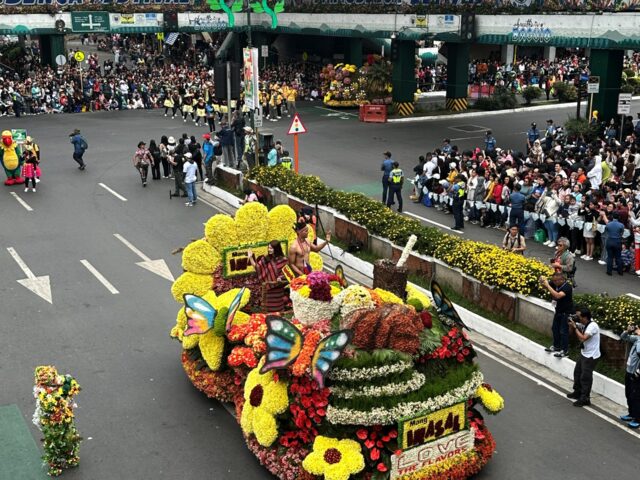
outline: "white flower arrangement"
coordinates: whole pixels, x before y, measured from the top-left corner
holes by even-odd
[[[335,298],[340,304],[340,313],[343,318],[353,311],[360,309],[365,309],[370,310],[376,307],[375,303],[371,297],[370,292],[364,287],[357,285],[351,285],[339,293]],[[345,328],[342,324],[341,328]]]
[[[316,300],[304,297],[294,290],[292,290],[290,296],[293,305],[294,317],[299,320],[302,324],[309,326],[314,324],[322,320],[331,319],[335,313],[340,309],[340,304],[335,297],[329,302]]]
[[[331,394],[337,397],[347,399],[357,397],[380,397],[400,395],[415,391],[422,387],[426,381],[426,377],[421,373],[416,371],[408,381],[399,383],[391,383],[379,386],[371,385],[367,385],[355,388],[351,388],[336,386],[330,388]]]
[[[399,418],[416,416],[418,414],[439,410],[463,401],[475,395],[476,390],[483,383],[484,378],[481,372],[477,371],[472,374],[471,378],[462,385],[442,395],[434,397],[422,402],[413,402],[401,403],[390,409],[379,407],[366,411],[361,411],[345,408],[336,408],[329,404],[326,418],[332,424],[369,426],[376,425],[387,425],[395,423]]]
[[[329,379],[337,381],[354,381],[367,380],[371,378],[384,377],[394,374],[398,374],[414,367],[413,361],[402,361],[377,367],[359,368],[350,368],[346,369],[335,367],[330,370],[328,374]]]

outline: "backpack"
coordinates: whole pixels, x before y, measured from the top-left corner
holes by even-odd
[[[81,144],[80,145],[81,149],[84,151],[86,151],[88,148],[88,144],[84,137],[80,137]]]

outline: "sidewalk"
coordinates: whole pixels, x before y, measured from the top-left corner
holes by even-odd
[[[569,392],[572,387],[574,362],[568,358],[557,359],[548,355],[542,346],[456,304],[456,309],[463,320],[472,330],[472,339],[478,345],[490,350],[503,359],[495,359],[500,362],[510,363],[525,369],[542,381],[547,380]],[[332,271],[338,263],[344,267],[348,282],[371,286],[373,279],[373,265],[356,257],[334,245],[329,245],[321,251],[326,269]],[[594,373],[592,402],[594,406],[616,417],[626,403],[624,392],[624,386],[598,373]],[[216,187],[203,185],[198,193],[201,200],[220,212],[233,215],[239,205],[237,197]],[[593,407],[587,407],[608,420]],[[413,285],[430,296],[430,292]],[[518,367],[509,366],[513,369]]]

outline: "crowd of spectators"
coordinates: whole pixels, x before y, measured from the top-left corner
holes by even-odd
[[[550,119],[541,129],[533,122],[527,132],[522,151],[501,149],[490,131],[486,133],[483,147],[468,151],[461,151],[446,139],[441,146],[423,156],[416,168],[414,200],[453,214],[454,204],[451,196],[455,186],[461,184],[464,192],[464,219],[481,227],[505,229],[515,225],[526,238],[534,237],[555,250],[554,263],[560,263],[566,274],[574,273],[575,257],[587,261],[597,259],[600,264],[607,265],[607,273],[611,274],[614,262],[621,275],[623,271],[640,274],[640,121],[627,117],[620,135],[615,124],[606,126],[592,139],[567,134]],[[613,222],[620,222],[619,235],[611,233]]]

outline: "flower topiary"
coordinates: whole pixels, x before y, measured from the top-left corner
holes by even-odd
[[[236,230],[236,225],[234,221],[230,216],[223,214],[216,214],[207,221],[205,225],[205,235],[206,239],[219,253],[226,247],[238,244],[238,238]]]
[[[205,239],[201,239],[191,243],[184,249],[182,259],[182,266],[184,270],[192,273],[212,275],[221,262],[221,257],[217,250]]]
[[[258,202],[250,202],[238,209],[235,215],[235,220],[236,232],[239,244],[246,243],[255,243],[270,240],[268,237],[268,211],[265,205]]]

